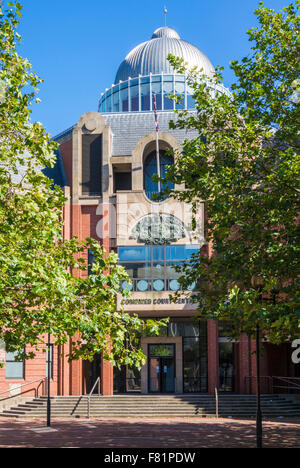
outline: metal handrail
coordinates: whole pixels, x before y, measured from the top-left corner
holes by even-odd
[[[48,377],[44,377],[44,378],[34,380],[30,382],[23,384],[19,385],[21,386],[16,387],[13,389],[14,391],[18,389],[32,384],[36,382],[42,382],[48,379],[46,378]],[[11,389],[10,389],[0,392],[0,395],[4,394],[11,391]],[[16,396],[18,395],[13,395]]]
[[[247,380],[249,380],[249,393],[252,394],[252,380],[257,379],[257,376],[245,376],[245,388],[247,388]],[[273,391],[273,377],[269,376],[260,376],[260,381],[263,381],[264,378],[268,383],[268,387]]]
[[[218,390],[216,386],[215,387],[215,393],[216,409],[216,418],[220,417],[219,416],[219,401]]]
[[[100,375],[96,380],[88,396],[88,420],[90,417],[90,399],[93,392],[98,382],[98,395],[100,395],[100,385],[101,381],[100,380]]]
[[[300,390],[300,382],[300,377],[288,377],[276,376],[272,376],[272,388],[280,388],[290,390]],[[274,384],[273,380],[276,379],[280,381],[289,384],[286,386],[274,385]],[[299,383],[299,384],[298,384],[293,381],[298,381]],[[293,385],[289,386],[291,383]]]
[[[216,377],[214,380],[214,384],[215,400],[215,406],[216,418],[220,417],[219,416],[219,399],[217,383]]]

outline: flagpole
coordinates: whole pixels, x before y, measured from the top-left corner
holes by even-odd
[[[158,134],[159,130],[157,114],[156,98],[156,94],[154,92],[154,110],[156,129],[156,154],[157,170],[157,174],[159,179],[158,184],[158,192],[162,191],[161,190],[161,186],[160,177],[161,177],[160,170],[160,160],[159,147],[159,143]]]

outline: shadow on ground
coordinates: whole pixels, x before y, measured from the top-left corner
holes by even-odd
[[[205,419],[177,418],[167,419],[159,418],[143,419],[122,419],[61,420],[53,419],[51,428],[47,428],[44,420],[9,420],[0,418],[0,447],[19,447],[36,448],[40,447],[61,448],[213,448],[255,448],[255,421],[251,420]],[[263,435],[263,447],[284,448],[300,448],[300,420],[272,420],[264,422]]]

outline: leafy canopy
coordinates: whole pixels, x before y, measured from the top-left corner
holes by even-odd
[[[31,106],[36,100],[37,88],[42,80],[32,71],[30,63],[18,54],[17,49],[21,38],[17,32],[22,7],[20,3],[11,3],[6,11],[0,6],[0,339],[5,342],[7,351],[17,350],[20,357],[31,358],[47,338],[46,334],[50,333],[56,346],[72,340],[70,359],[82,358],[91,360],[95,353],[103,353],[104,357],[112,362],[118,360],[119,364],[133,364],[140,366],[145,359],[139,345],[139,336],[144,333],[156,333],[160,324],[154,322],[144,322],[137,317],[116,310],[116,296],[119,291],[120,280],[127,277],[125,270],[117,264],[117,257],[114,253],[106,254],[93,238],[80,243],[76,238],[69,240],[63,239],[62,211],[66,200],[60,187],[56,186],[41,172],[42,167],[54,165],[56,145],[39,122],[30,123]],[[93,275],[87,276],[87,263],[84,259],[87,249],[94,251]]]
[[[193,204],[196,219],[198,202],[205,202],[205,230],[207,243],[193,260],[192,267],[184,266],[181,282],[187,285],[194,281],[198,283],[199,291],[196,297],[202,317],[231,321],[233,337],[245,332],[253,336],[257,323],[271,342],[278,343],[289,338],[299,336],[300,316],[299,297],[299,108],[299,0],[278,12],[265,8],[261,2],[255,12],[260,25],[247,32],[252,45],[251,54],[239,61],[230,62],[236,76],[231,95],[210,92],[214,84],[222,81],[220,66],[213,78],[206,77],[195,69],[188,71],[182,60],[169,55],[170,62],[178,72],[187,72],[189,85],[193,88],[196,112],[178,111],[176,121],[171,122],[171,128],[197,129],[198,137],[185,141],[181,153],[177,154],[176,163],[169,168],[167,177],[171,182],[186,185],[186,191],[170,191],[173,197]]]

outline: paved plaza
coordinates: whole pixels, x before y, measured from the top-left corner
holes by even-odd
[[[37,419],[9,419],[1,417],[0,422],[0,448],[186,448],[255,448],[255,420],[184,418],[148,418],[100,419],[53,419],[50,429],[46,425],[45,420]],[[300,419],[278,419],[265,421],[263,425],[264,439],[264,447],[283,448],[300,448]]]

